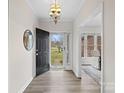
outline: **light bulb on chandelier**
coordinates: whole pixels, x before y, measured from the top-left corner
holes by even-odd
[[[55,23],[56,25],[57,23],[60,18],[61,13],[61,9],[60,4],[58,4],[57,5],[56,0],[55,1],[55,3],[51,5],[50,9],[50,13],[49,14],[51,18],[52,18]]]

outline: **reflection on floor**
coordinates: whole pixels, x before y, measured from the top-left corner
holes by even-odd
[[[91,78],[86,74],[84,72],[83,77],[84,78],[80,79],[76,78],[72,71],[49,71],[35,78],[27,88],[24,92],[25,93],[100,93],[100,86]]]
[[[50,71],[63,71],[64,69],[64,67],[62,66],[57,66],[59,65],[55,66],[51,66],[50,68]]]

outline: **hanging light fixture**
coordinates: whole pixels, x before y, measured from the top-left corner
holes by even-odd
[[[51,18],[52,18],[55,23],[56,24],[60,18],[61,10],[60,4],[57,4],[56,0],[55,1],[55,3],[50,6],[50,13],[49,14]]]

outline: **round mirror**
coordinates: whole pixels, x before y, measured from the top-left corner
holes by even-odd
[[[30,30],[26,30],[24,33],[23,38],[23,42],[24,46],[26,49],[26,50],[30,51],[32,49],[33,45],[33,36],[31,31]]]

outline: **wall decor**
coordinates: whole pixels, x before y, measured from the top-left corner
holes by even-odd
[[[32,49],[33,45],[33,35],[31,31],[29,30],[25,30],[23,37],[23,43],[26,50],[30,51]]]

